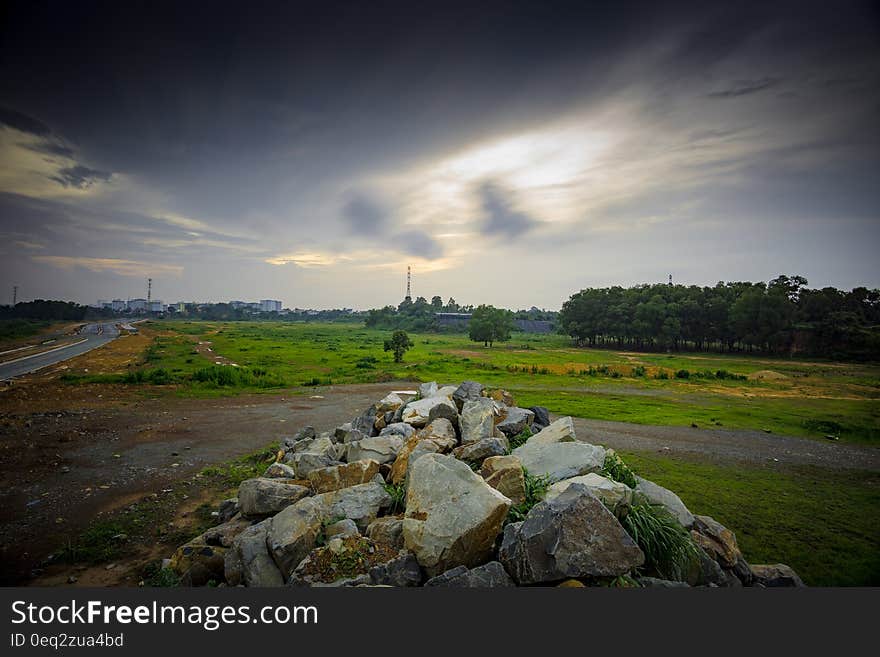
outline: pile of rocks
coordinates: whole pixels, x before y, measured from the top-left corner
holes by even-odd
[[[319,434],[310,426],[283,440],[276,459],[261,477],[243,481],[235,498],[224,501],[217,512],[220,524],[177,549],[167,563],[189,586],[215,583],[236,586],[438,586],[483,587],[526,585],[580,586],[621,581],[648,586],[802,586],[799,577],[786,565],[754,566],[744,560],[733,533],[708,516],[694,516],[674,493],[642,478],[634,488],[600,474],[611,451],[578,439],[569,416],[553,421],[544,407],[520,408],[508,393],[467,381],[458,386],[421,385],[417,393],[391,393],[349,423]],[[700,555],[682,581],[663,580],[645,566],[645,555],[618,519],[636,500],[663,506],[689,531]],[[525,472],[550,485],[520,522],[509,522],[510,507],[521,508],[527,497]],[[511,439],[520,444],[511,450]]]

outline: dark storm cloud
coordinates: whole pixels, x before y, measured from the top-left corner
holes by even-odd
[[[99,182],[108,182],[112,177],[112,173],[104,172],[82,165],[77,165],[70,167],[65,167],[60,169],[55,176],[49,178],[65,187],[72,187],[83,190],[88,188]]]
[[[756,80],[740,80],[736,81],[728,88],[706,94],[711,98],[732,98],[757,93],[765,90],[778,84],[780,80],[773,78],[764,78]]]
[[[388,212],[380,200],[368,194],[361,192],[355,192],[348,195],[348,199],[345,203],[342,210],[342,216],[350,229],[351,233],[357,236],[368,236],[375,237],[379,235],[386,229],[389,222]]]
[[[59,143],[51,142],[39,142],[34,144],[22,143],[18,146],[38,153],[71,159],[75,158],[75,151],[71,148]]]
[[[45,137],[51,135],[51,130],[43,123],[23,113],[4,107],[0,107],[0,124],[13,128],[21,132],[29,133],[41,137]]]
[[[498,185],[490,181],[482,184],[479,189],[479,193],[485,215],[485,220],[482,226],[482,233],[488,236],[498,236],[508,238],[516,238],[535,228],[540,223],[526,214],[513,208],[510,200]]]
[[[443,256],[444,252],[442,246],[429,235],[421,231],[415,230],[411,230],[396,234],[391,241],[392,244],[405,254],[424,258],[428,260],[435,260]]]

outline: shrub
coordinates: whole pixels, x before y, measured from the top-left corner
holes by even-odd
[[[509,446],[511,451],[522,445],[526,443],[529,438],[533,435],[530,426],[525,426],[521,432],[515,436],[511,437],[509,440]]]
[[[550,479],[548,475],[536,476],[532,475],[523,467],[525,482],[525,501],[520,504],[511,507],[505,520],[505,524],[522,521],[533,507],[542,500],[550,484]]]
[[[644,377],[646,374],[646,368],[640,365],[632,368],[632,377]]]
[[[675,372],[675,378],[680,379],[689,379],[690,377],[690,372],[686,369],[681,369]]]
[[[622,483],[632,488],[636,488],[637,482],[634,473],[625,463],[615,451],[609,449],[606,454],[601,473],[604,476],[614,481]]]
[[[698,548],[693,542],[689,534],[663,506],[646,503],[640,503],[633,506],[622,522],[625,529],[642,550],[645,555],[645,569],[655,572],[662,578],[680,581],[686,577],[691,565],[698,556]]]
[[[405,510],[406,494],[406,489],[403,483],[395,485],[386,483],[382,486],[392,499],[392,503],[388,513],[393,515],[401,511]]]

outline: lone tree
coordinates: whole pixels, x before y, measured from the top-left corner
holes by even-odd
[[[513,327],[513,316],[510,311],[485,305],[481,305],[473,311],[469,325],[469,336],[472,341],[483,342],[485,346],[491,347],[494,342],[503,342],[509,340],[511,331]]]
[[[391,339],[384,342],[384,352],[392,351],[394,355],[394,361],[398,363],[402,362],[405,352],[414,346],[407,333],[402,330],[396,330],[393,334]]]

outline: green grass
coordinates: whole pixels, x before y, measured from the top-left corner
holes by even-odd
[[[880,585],[880,473],[804,468],[785,470],[768,467],[727,467],[646,453],[627,452],[620,455],[637,473],[675,491],[693,513],[711,516],[735,532],[742,552],[749,563],[786,563],[795,569],[808,585],[843,586]]]
[[[38,334],[42,332],[52,324],[48,321],[38,320],[16,319],[5,319],[0,321],[0,348],[6,343],[30,337]]]
[[[683,582],[692,565],[698,558],[698,548],[692,540],[689,534],[681,525],[664,507],[648,503],[634,504],[622,521],[625,529],[642,550],[645,556],[644,570],[649,573],[658,575],[662,578]]]
[[[550,480],[548,476],[538,476],[530,474],[524,467],[523,471],[525,482],[525,499],[522,503],[510,507],[508,514],[504,524],[523,521],[533,507],[541,501],[550,485]]]

